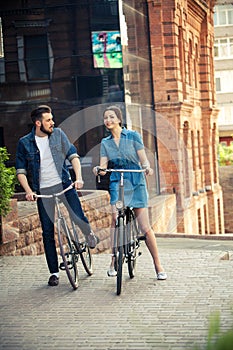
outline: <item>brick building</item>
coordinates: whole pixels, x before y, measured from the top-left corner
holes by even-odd
[[[0,4],[0,14],[2,27],[0,69],[0,143],[7,146],[13,163],[17,139],[31,128],[29,115],[32,108],[41,103],[47,103],[53,108],[56,123],[64,129],[78,148],[84,163],[88,165],[87,178],[92,165],[98,164],[98,145],[105,132],[102,125],[102,112],[106,104],[118,103],[123,109],[126,125],[141,132],[152,165],[155,169],[155,176],[150,179],[150,195],[154,196],[175,193],[177,202],[176,211],[176,226],[173,231],[197,234],[224,233],[222,189],[219,184],[216,148],[217,144],[217,124],[218,112],[216,108],[213,48],[214,39],[213,12],[214,1],[194,0],[141,1],[133,0],[93,0],[85,1],[37,0],[17,1]],[[89,177],[86,182],[90,188],[96,184]]]
[[[215,66],[216,94],[219,111],[219,138],[221,143],[227,146],[233,145],[233,85],[232,81],[233,71],[233,52],[232,48],[233,38],[233,10],[232,1],[228,0],[228,1],[217,0],[215,3],[214,19],[215,41],[214,46]]]

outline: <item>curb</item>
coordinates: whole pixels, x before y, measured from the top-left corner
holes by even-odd
[[[187,238],[191,239],[210,240],[226,240],[233,241],[233,233],[227,234],[215,235],[217,234],[205,235],[194,235],[179,233],[155,233],[156,238],[157,237],[168,238]]]

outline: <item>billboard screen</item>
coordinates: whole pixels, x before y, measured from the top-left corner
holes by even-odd
[[[96,68],[122,68],[122,52],[120,32],[118,31],[92,31],[92,47],[94,66]]]

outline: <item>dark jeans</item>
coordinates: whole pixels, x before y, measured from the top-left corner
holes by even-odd
[[[37,203],[38,210],[42,228],[42,232],[45,254],[48,266],[50,273],[55,273],[59,271],[58,264],[58,260],[55,243],[54,234],[54,225],[55,207],[55,203],[53,198],[38,198]],[[74,221],[79,227],[85,236],[91,232],[91,228],[89,222],[87,218],[84,214],[79,198],[75,189],[71,189],[62,196],[60,198],[67,208],[71,216]],[[40,194],[52,194],[60,192],[65,188],[69,186],[70,183],[64,185],[60,184],[45,189],[41,189]]]

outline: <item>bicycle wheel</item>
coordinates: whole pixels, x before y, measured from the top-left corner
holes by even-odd
[[[127,246],[128,268],[128,272],[131,279],[135,276],[136,260],[137,252],[136,252],[138,245],[137,239],[138,231],[135,215],[131,209],[130,208],[127,214],[127,237],[128,241]]]
[[[116,259],[117,259],[117,295],[121,295],[122,281],[123,261],[124,258],[123,253],[124,248],[123,244],[124,234],[124,219],[121,217],[119,217],[118,222],[118,226],[116,232],[116,233],[118,237],[118,251]]]
[[[90,276],[93,274],[93,263],[92,256],[90,250],[90,249],[85,242],[83,243],[81,243],[80,246],[81,252],[80,250],[80,255],[83,266],[87,274]]]
[[[63,262],[64,263],[60,264],[60,269],[65,270],[70,283],[75,291],[78,287],[78,277],[77,262],[76,249],[72,240],[71,239],[71,233],[68,227],[64,218],[60,218],[59,220],[58,218],[58,239],[60,248],[60,252]]]
[[[88,275],[91,276],[93,273],[93,261],[90,249],[85,241],[80,241],[78,235],[74,222],[73,221],[71,222],[72,226],[74,239],[74,244],[79,255],[80,255],[83,266]]]

